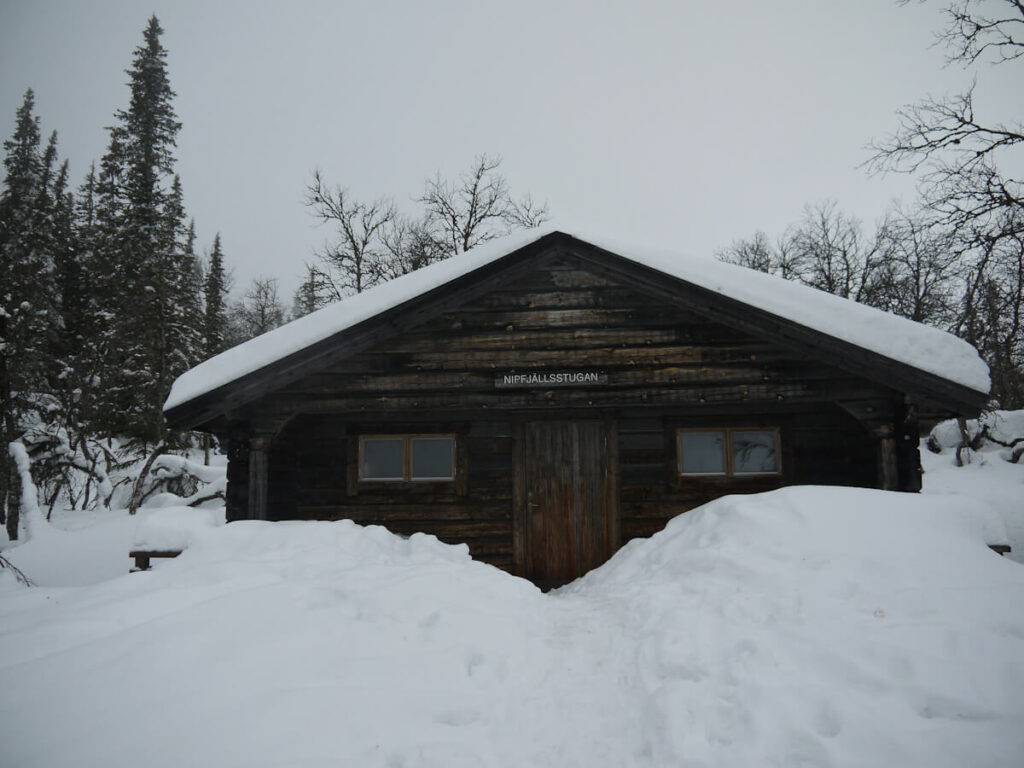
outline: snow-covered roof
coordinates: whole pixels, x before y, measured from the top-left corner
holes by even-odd
[[[164,407],[165,412],[237,380],[420,295],[469,274],[554,233],[563,233],[636,263],[728,297],[803,326],[983,394],[988,394],[990,384],[988,368],[972,345],[949,333],[784,279],[713,259],[627,245],[548,225],[495,240],[323,308],[226,351],[182,374],[174,383]]]

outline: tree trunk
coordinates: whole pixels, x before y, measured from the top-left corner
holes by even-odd
[[[14,461],[7,450],[3,450],[3,478],[5,486],[4,505],[6,509],[6,528],[9,541],[14,541],[19,538],[21,486],[20,477],[14,466]]]
[[[142,492],[144,487],[145,481],[156,458],[164,453],[167,447],[165,443],[160,443],[148,458],[134,484],[129,507],[129,515],[135,515],[142,501]]]

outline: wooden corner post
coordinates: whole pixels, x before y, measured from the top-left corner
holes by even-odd
[[[899,470],[894,426],[890,423],[877,425],[872,431],[876,440],[877,449],[878,487],[884,490],[899,490]]]
[[[271,438],[267,436],[254,436],[249,439],[249,476],[248,515],[249,519],[262,520],[267,520],[268,480],[268,456]]]

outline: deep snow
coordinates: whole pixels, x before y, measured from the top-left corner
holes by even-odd
[[[799,487],[754,496],[728,497],[674,520],[662,534],[627,545],[610,563],[560,591],[545,596],[528,583],[471,560],[465,551],[420,534],[407,539],[347,522],[213,525],[198,513],[180,531],[189,547],[177,561],[160,561],[152,572],[127,575],[126,549],[120,549],[121,575],[83,587],[21,587],[0,571],[0,761],[11,766],[381,766],[588,766],[1009,766],[1024,754],[1024,567],[992,553],[985,545],[1003,530],[990,505],[961,494],[912,495],[837,488]],[[54,542],[93,535],[89,529],[51,532],[3,553],[37,580],[57,584],[63,575]],[[123,530],[124,542],[156,536],[175,508],[147,509],[139,520],[112,516],[95,527]],[[963,474],[944,454],[930,458],[929,478]],[[1013,494],[1024,472],[1017,471],[1002,489]]]

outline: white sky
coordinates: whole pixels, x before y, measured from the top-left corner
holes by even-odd
[[[937,3],[898,5],[892,0],[790,0],[567,2],[525,0],[448,2],[300,0],[290,3],[174,0],[162,7],[125,0],[0,0],[0,137],[9,138],[24,90],[32,86],[45,131],[56,128],[76,186],[105,149],[113,112],[128,102],[125,73],[150,13],[158,13],[182,130],[177,155],[189,211],[195,218],[202,252],[219,230],[239,288],[259,274],[281,278],[282,298],[289,299],[305,262],[327,235],[302,204],[304,188],[316,167],[363,199],[390,194],[409,213],[427,175],[457,176],[480,153],[500,154],[513,191],[548,201],[555,220],[608,233],[616,239],[706,254],[760,228],[774,235],[800,216],[804,204],[835,196],[844,210],[872,224],[895,196],[912,199],[912,186],[905,177],[869,178],[861,168],[867,143],[896,129],[895,110],[925,95],[957,92],[972,76],[943,65],[942,50],[930,46],[942,22]],[[1024,114],[1020,68],[983,69],[978,72],[980,104],[1007,116]]]

